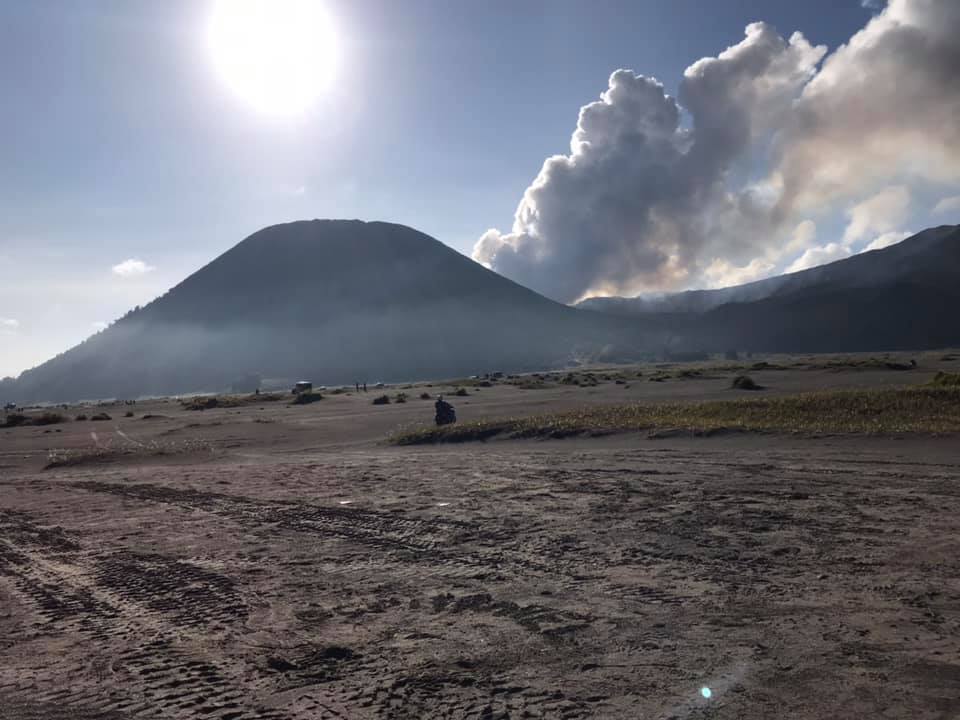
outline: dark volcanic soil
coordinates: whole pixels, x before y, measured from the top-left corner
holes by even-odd
[[[0,716],[3,720],[99,718],[731,718],[960,718],[960,445],[955,438],[794,438],[746,436],[654,440],[636,437],[398,449],[376,443],[378,435],[326,442],[345,428],[322,435],[333,418],[377,412],[385,426],[427,411],[429,404],[374,408],[345,399],[342,405],[264,410],[270,422],[250,423],[254,410],[190,413],[167,406],[167,419],[64,425],[59,435],[31,427],[4,431],[0,475]],[[40,449],[88,444],[93,431],[100,442],[203,435],[213,449],[166,456],[132,453],[99,463],[41,471]]]

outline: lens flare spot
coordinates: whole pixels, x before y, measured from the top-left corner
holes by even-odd
[[[704,699],[710,699],[713,693],[709,687],[705,686],[701,688],[700,693]]]

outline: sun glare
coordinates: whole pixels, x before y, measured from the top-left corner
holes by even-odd
[[[209,20],[208,41],[216,70],[224,82],[235,94],[263,113],[278,115],[295,115],[309,109],[331,85],[335,69],[336,46],[333,28],[323,5],[317,0],[215,0]]]

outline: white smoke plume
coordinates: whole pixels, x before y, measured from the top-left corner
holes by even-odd
[[[851,253],[850,242],[815,249],[809,230],[791,235],[788,229],[836,204],[861,202],[896,180],[956,183],[960,178],[960,81],[954,69],[960,66],[960,3],[953,0],[894,0],[847,43],[829,55],[796,32],[787,41],[766,23],[750,24],[742,41],[716,56],[697,61],[685,71],[675,100],[657,80],[617,69],[599,100],[582,108],[568,154],[548,158],[518,206],[510,233],[488,230],[475,245],[474,258],[509,277],[566,303],[594,294],[625,294],[736,282],[765,275],[795,259],[794,266]],[[875,206],[872,213],[850,211],[851,237],[896,230],[893,226],[868,218],[882,214]]]

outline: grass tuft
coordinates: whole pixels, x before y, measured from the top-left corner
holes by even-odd
[[[960,373],[938,372],[934,378],[930,381],[929,385],[935,387],[960,388]]]

